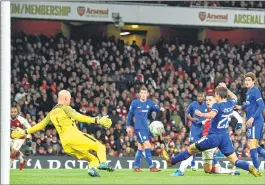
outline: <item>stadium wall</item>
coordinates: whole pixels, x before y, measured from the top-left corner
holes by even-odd
[[[260,30],[258,29],[252,30],[238,29],[234,30],[222,31],[206,29],[205,33],[205,37],[211,39],[214,44],[217,44],[219,39],[222,38],[226,38],[230,41],[235,42],[238,44],[242,43],[244,41],[250,41],[248,40],[253,39],[258,43],[265,42],[265,30]]]
[[[62,26],[61,22],[57,21],[52,21],[34,20],[24,20],[12,19],[11,22],[11,31],[12,33],[23,32],[28,35],[32,34],[33,35],[38,35],[42,34],[48,36],[54,36],[60,32],[62,31]]]
[[[25,168],[34,169],[87,169],[87,162],[82,160],[76,160],[71,157],[63,156],[31,156],[27,161]],[[108,161],[111,165],[117,169],[132,169],[133,167],[134,157],[110,157],[109,156]],[[161,160],[161,158],[155,157],[153,158],[153,162],[157,168],[166,169],[168,168],[167,163],[165,160]],[[229,168],[229,162],[227,159],[223,158],[219,158],[219,162],[221,166],[225,168]],[[198,168],[203,168],[203,161],[199,158],[198,157],[195,163]],[[265,170],[265,161],[261,159],[260,158],[260,164],[261,170]],[[19,161],[15,160],[12,168],[15,169],[19,168]],[[147,164],[143,159],[140,167],[144,168],[148,168]],[[242,158],[242,160],[244,160],[251,164],[252,164],[252,161],[248,158]],[[178,168],[180,164],[179,162],[174,168]]]

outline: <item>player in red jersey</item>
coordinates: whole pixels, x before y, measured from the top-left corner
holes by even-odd
[[[216,148],[213,148],[202,152],[202,157],[204,161],[204,171],[207,173],[226,174],[237,175],[241,174],[240,173],[240,172],[223,168],[220,166],[215,158],[214,153],[216,150]],[[206,103],[208,110],[208,112],[210,112],[213,104],[216,103],[214,98],[212,94],[206,96]],[[205,120],[203,124],[204,124],[203,137],[207,135],[208,135],[209,129],[211,125],[211,121],[212,120],[208,119],[206,120]],[[236,118],[238,122],[238,124],[242,124],[243,118],[235,111],[234,110],[231,116],[232,118],[232,116]]]
[[[18,158],[20,162],[20,170],[24,169],[23,168],[26,163],[26,161],[23,157],[23,155],[20,149],[23,144],[25,140],[25,137],[22,137],[18,139],[13,139],[10,135],[11,140],[10,147],[10,167],[12,166],[13,162],[16,158]],[[18,111],[16,107],[12,107],[11,110],[11,121],[10,125],[11,131],[16,129],[18,127],[22,129],[26,129],[31,127],[27,120],[24,118],[18,115]],[[28,141],[31,135],[26,135]]]

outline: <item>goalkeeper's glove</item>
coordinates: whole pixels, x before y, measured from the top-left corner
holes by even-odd
[[[237,130],[241,129],[242,125],[242,123],[237,123],[235,127],[235,130]]]
[[[27,131],[22,129],[18,127],[13,131],[12,130],[12,135],[11,133],[12,138],[17,139],[21,138],[22,137],[27,135]]]
[[[108,115],[106,116],[100,117],[96,117],[96,123],[101,125],[105,127],[105,128],[109,128],[112,124],[112,121],[109,117],[108,119]]]

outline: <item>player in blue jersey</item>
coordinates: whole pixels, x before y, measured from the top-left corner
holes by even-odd
[[[249,150],[250,148],[251,157],[253,164],[257,169],[259,169],[259,165],[258,154],[262,156],[265,160],[265,149],[259,146],[259,142],[262,138],[262,134],[264,123],[263,110],[264,112],[264,102],[261,96],[261,92],[259,90],[255,85],[256,77],[254,73],[250,72],[249,72],[245,74],[244,78],[245,86],[247,87],[248,91],[247,90],[246,104],[242,106],[235,106],[236,109],[242,109],[246,110],[246,120],[248,143],[247,143]]]
[[[189,146],[186,150],[171,158],[169,156],[165,150],[161,153],[169,165],[173,165],[188,158],[195,153],[213,148],[218,147],[222,153],[226,156],[231,163],[237,167],[249,171],[253,175],[257,177],[261,177],[262,173],[257,170],[254,166],[250,165],[246,162],[238,159],[234,148],[231,139],[230,141],[228,130],[230,117],[234,107],[237,101],[236,95],[229,90],[227,88],[225,83],[220,83],[218,87],[215,90],[215,98],[217,103],[213,104],[211,112],[203,113],[198,110],[195,111],[195,114],[200,117],[203,117],[207,119],[211,119],[211,125],[209,130],[209,134],[193,144]],[[228,95],[232,99],[226,100]]]
[[[193,143],[194,143],[199,140],[202,136],[203,131],[204,127],[202,123],[206,119],[195,115],[195,110],[199,110],[204,113],[206,113],[208,109],[207,108],[205,101],[204,102],[205,97],[203,92],[199,92],[197,96],[197,101],[193,101],[189,106],[186,112],[187,114],[187,119],[191,120],[192,122],[190,129],[190,142]],[[185,169],[191,162],[191,169],[195,171],[196,170],[195,165],[196,154],[194,154],[192,158],[192,156],[188,159],[182,162],[180,166],[181,169]]]
[[[138,99],[133,100],[130,107],[127,118],[126,126],[126,130],[130,136],[131,135],[133,134],[133,129],[131,125],[132,121],[132,119],[133,115],[135,119],[134,124],[135,133],[137,137],[138,143],[139,141],[138,148],[138,149],[136,153],[134,165],[134,172],[141,172],[143,171],[139,168],[143,152],[144,149],[145,153],[145,156],[149,166],[150,170],[150,172],[159,172],[160,170],[154,167],[153,163],[152,162],[151,149],[151,145],[149,141],[149,137],[151,136],[148,125],[148,116],[149,112],[154,111],[162,111],[166,110],[162,107],[161,108],[152,101],[149,99],[147,99],[148,95],[148,90],[144,87],[142,87],[139,92],[140,98]]]

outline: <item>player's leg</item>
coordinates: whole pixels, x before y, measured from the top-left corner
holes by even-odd
[[[147,162],[150,169],[150,172],[159,172],[160,170],[154,167],[152,160],[151,149],[151,145],[149,141],[149,137],[150,135],[149,130],[136,130],[136,135],[139,143],[143,145],[145,153],[145,157]]]
[[[211,149],[210,149],[202,152],[202,158],[204,162],[203,166],[205,174],[206,173],[211,173],[212,171],[212,166],[214,157],[213,153],[214,155],[215,148]]]
[[[163,151],[163,156],[168,163],[169,166],[174,165],[179,162],[184,160],[188,158],[192,155],[199,152],[200,151],[205,151],[205,150],[217,147],[219,143],[219,141],[218,137],[215,137],[215,135],[209,135],[201,138],[200,140],[193,144],[189,146],[186,150],[171,158],[170,158],[166,152],[167,151]]]
[[[179,169],[178,169],[172,174],[170,175],[173,176],[184,176],[184,173],[187,167],[190,165],[193,158],[193,156],[190,156],[189,158],[181,162]]]
[[[90,175],[92,177],[100,177],[100,174],[95,170],[97,169],[99,165],[99,161],[98,158],[90,153],[88,152],[90,151],[84,151],[76,150],[69,145],[65,145],[67,146],[63,146],[65,152],[69,155],[73,157],[81,160],[85,160],[89,162],[88,169],[88,175]]]
[[[100,164],[99,163],[98,169],[102,170],[106,170],[110,172],[114,171],[114,168],[113,168],[107,164],[106,152],[106,148],[105,145],[104,145],[96,139],[90,135],[88,134],[83,134],[87,139],[87,144],[90,148],[90,149],[95,151],[99,160]],[[84,147],[86,147],[85,145]]]
[[[20,169],[21,171],[24,167],[26,163],[26,161],[23,157],[23,155],[21,151],[20,153],[20,148],[21,148],[24,142],[24,139],[17,139],[12,141],[12,145],[10,159],[10,166],[12,165],[14,160],[17,158],[19,159],[20,165]]]
[[[139,143],[138,145],[138,149],[135,155],[135,159],[133,169],[134,172],[144,172],[140,169],[140,165],[142,157],[144,147],[143,145]]]
[[[81,159],[89,161],[89,165],[88,174],[93,177],[100,177],[99,173],[95,170],[99,167],[99,161],[97,157],[92,154],[88,152],[84,153],[82,158]]]
[[[75,150],[78,151],[83,154],[83,153],[87,153],[91,150],[95,151],[97,155],[97,157],[100,163],[98,167],[101,170],[114,171],[114,169],[105,162],[107,161],[106,154],[106,150],[105,146],[96,139],[90,135],[88,134],[81,133],[79,134],[80,133],[74,135],[74,136],[76,140],[74,143],[71,143],[71,147]]]
[[[241,160],[239,160],[235,152],[235,150],[233,146],[232,142],[230,139],[228,134],[222,134],[224,135],[220,136],[221,140],[220,145],[218,146],[220,150],[228,159],[231,163],[237,167],[250,172],[253,175],[257,177],[262,175],[254,166],[250,165],[245,161]]]
[[[262,133],[263,125],[263,123],[261,127],[258,123],[259,122],[254,122],[252,126],[247,129],[248,142],[247,145],[250,151],[251,157],[253,164],[257,170],[258,168],[259,170],[259,165],[258,152],[257,148],[259,147],[258,143],[261,138],[261,134],[259,133]],[[260,153],[262,153],[262,151],[263,150],[258,150],[261,151]]]
[[[190,138],[190,142],[191,144],[196,142],[200,140],[202,138],[203,128],[205,127],[201,126],[197,126],[193,125],[191,127]],[[191,167],[192,171],[196,171],[197,169],[196,165],[195,164],[196,158],[196,154],[197,153],[193,154],[193,157],[191,163]]]
[[[237,167],[250,172],[250,173],[256,177],[261,177],[263,176],[261,172],[256,169],[256,168],[245,161],[237,159],[239,158],[237,157],[235,152],[234,151],[231,155],[225,154],[230,162]]]
[[[193,154],[191,163],[191,167],[192,171],[196,171],[197,169],[195,165],[196,158],[196,154]]]
[[[264,124],[260,124],[256,126],[258,129],[256,129],[256,133],[257,137],[258,140],[262,140],[263,136],[263,130]],[[260,146],[259,147],[259,143],[257,143],[257,151],[260,156],[262,156],[265,160],[265,149]]]
[[[215,153],[216,148],[211,149],[207,150],[202,153],[202,157],[204,161],[204,169],[205,173],[222,174],[239,175],[240,175],[240,173],[239,171],[229,170],[231,169],[222,168],[220,164],[218,163],[216,158]]]

